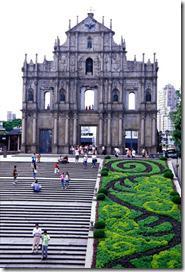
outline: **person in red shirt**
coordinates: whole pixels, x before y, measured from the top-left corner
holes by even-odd
[[[54,174],[58,174],[60,170],[59,163],[57,161],[54,165]]]

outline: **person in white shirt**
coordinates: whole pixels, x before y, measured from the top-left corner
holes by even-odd
[[[92,158],[92,168],[95,168],[96,166],[97,158],[95,154],[96,153],[93,153]]]
[[[133,148],[132,150],[132,158],[135,158],[136,154],[136,152]]]
[[[38,222],[37,224],[36,222],[35,227],[33,230],[32,234],[34,238],[33,239],[32,249],[32,253],[36,252],[37,254],[39,247],[40,243],[40,239],[42,236],[42,229],[40,228]]]

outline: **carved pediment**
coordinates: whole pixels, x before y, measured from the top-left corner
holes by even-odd
[[[93,18],[93,14],[89,14],[85,19],[69,30],[65,33],[72,32],[108,32],[106,33],[111,32],[115,33],[113,31],[97,21]]]

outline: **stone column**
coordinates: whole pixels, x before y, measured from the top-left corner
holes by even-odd
[[[119,119],[119,133],[118,140],[119,146],[122,146],[122,116],[120,116]]]
[[[20,138],[18,134],[17,148],[17,151],[19,151]]]
[[[10,151],[10,136],[8,136],[8,151]]]
[[[156,120],[153,116],[152,123],[152,144],[153,146],[156,145]]]
[[[57,119],[55,116],[54,121],[54,145],[57,145]]]
[[[69,140],[68,137],[69,139],[68,133],[69,135],[69,118],[67,114],[65,121],[65,145],[67,145],[69,141]]]
[[[107,145],[110,146],[111,142],[111,115],[112,114],[108,113],[108,118],[107,133]]]
[[[32,144],[35,145],[36,143],[36,119],[34,115],[33,120],[33,126],[32,137],[33,141],[32,139]]]
[[[77,114],[74,114],[73,123],[73,145],[76,145],[77,143]]]
[[[25,145],[25,117],[23,117],[22,122],[22,145]]]
[[[69,103],[69,96],[70,98],[69,93],[69,81],[67,81],[66,84],[66,103]]]
[[[108,103],[111,103],[111,84],[112,83],[108,82]]]
[[[144,120],[145,122],[144,117],[142,117],[141,122],[141,128],[140,132],[141,138],[141,145],[143,146],[145,141],[144,140],[145,135],[143,134],[145,133],[144,128]]]
[[[102,114],[100,114],[99,119],[99,146],[103,145],[102,144],[102,136],[103,122],[103,118]]]

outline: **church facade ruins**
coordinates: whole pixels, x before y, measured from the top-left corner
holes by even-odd
[[[124,153],[126,147],[134,148],[139,154],[142,148],[146,148],[150,152],[156,152],[157,136],[157,78],[158,64],[154,54],[153,62],[144,60],[144,53],[142,61],[127,60],[126,42],[122,38],[120,44],[115,43],[113,38],[114,34],[111,24],[109,28],[95,19],[93,13],[88,13],[87,17],[66,32],[67,38],[65,43],[61,44],[58,37],[55,42],[52,61],[45,60],[38,64],[37,55],[34,64],[32,60],[28,63],[26,55],[22,70],[23,74],[22,132],[22,151],[28,153],[32,152],[49,153],[69,153],[69,147],[92,142],[97,146],[99,152],[104,145],[108,154],[112,154],[114,147],[118,148]]]

